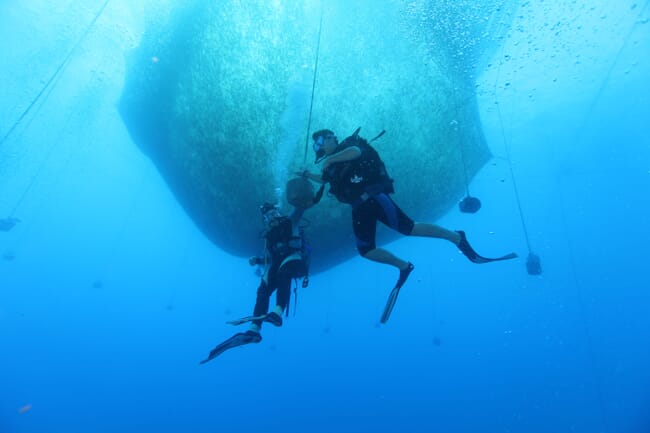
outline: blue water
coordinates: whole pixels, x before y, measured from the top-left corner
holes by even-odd
[[[376,326],[395,271],[357,257],[313,278],[309,288],[299,291],[297,314],[280,329],[265,327],[261,344],[232,351],[204,366],[197,364],[210,349],[235,331],[223,322],[250,313],[258,280],[244,259],[226,254],[206,240],[178,204],[152,164],[131,141],[116,110],[124,75],[124,53],[135,45],[142,30],[144,9],[114,0],[25,118],[20,118],[104,2],[40,1],[0,3],[0,135],[17,126],[0,144],[0,217],[21,220],[10,230],[0,232],[0,433],[207,432],[559,432],[650,433],[650,288],[646,245],[650,239],[650,59],[650,8],[647,1],[523,1],[511,28],[476,81],[485,135],[494,157],[470,183],[471,193],[484,203],[479,213],[470,216],[452,209],[437,223],[466,230],[476,248],[486,256],[518,251],[520,260],[478,266],[470,264],[449,244],[412,238],[395,241],[388,248],[417,265],[387,326]],[[542,276],[526,274],[527,240],[542,262]]]

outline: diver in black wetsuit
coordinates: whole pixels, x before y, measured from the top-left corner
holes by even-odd
[[[251,343],[259,343],[262,339],[260,331],[263,323],[266,322],[278,327],[283,326],[282,315],[287,309],[290,300],[292,279],[303,278],[302,286],[306,287],[308,283],[309,249],[303,235],[303,230],[299,224],[305,209],[296,207],[289,216],[283,216],[275,205],[265,203],[260,209],[266,226],[264,233],[265,244],[264,257],[251,257],[248,262],[252,265],[263,265],[263,272],[252,316],[228,322],[234,325],[245,323],[251,323],[250,328],[245,332],[236,334],[214,348],[202,363],[207,362],[229,349]],[[276,292],[276,304],[273,311],[269,312],[270,298],[273,292]]]
[[[474,263],[484,263],[515,258],[516,254],[512,253],[498,258],[485,258],[476,253],[469,244],[463,231],[452,231],[434,224],[415,222],[399,208],[389,195],[393,193],[393,181],[388,175],[383,162],[370,143],[381,136],[383,132],[369,142],[358,135],[359,129],[340,143],[333,131],[326,129],[316,131],[312,136],[314,141],[313,148],[316,153],[316,163],[322,162],[322,175],[306,172],[300,173],[308,179],[322,183],[321,194],[325,184],[330,183],[330,193],[340,201],[351,205],[353,225],[357,248],[361,256],[370,260],[391,265],[399,269],[400,273],[397,283],[390,296],[380,322],[385,324],[390,315],[400,289],[414,268],[413,264],[394,255],[387,250],[376,246],[375,238],[377,220],[404,235],[446,239],[455,244],[466,257]]]

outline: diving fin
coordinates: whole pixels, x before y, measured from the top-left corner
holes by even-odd
[[[249,330],[243,333],[238,333],[218,345],[212,350],[210,352],[207,358],[201,361],[200,364],[204,364],[210,361],[229,349],[251,343],[258,343],[262,340],[261,333]]]
[[[386,324],[391,314],[399,293],[400,287],[395,286],[391,292],[388,299],[384,310],[379,323]]]
[[[396,285],[392,290],[388,298],[387,302],[380,320],[380,323],[385,324],[388,320],[391,314],[398,297],[400,289],[404,284],[408,278],[410,274],[414,269],[414,265],[409,262],[407,268],[404,270],[400,270],[400,276]]]
[[[243,318],[230,321],[226,322],[228,324],[237,326],[245,323],[252,322],[257,320],[270,323],[275,326],[278,327],[282,326],[282,319],[275,311],[270,313],[258,316],[248,316]]]
[[[258,316],[249,316],[234,320],[225,322],[228,324],[237,326],[246,323],[258,320],[262,320],[262,321],[266,318],[266,314]]]
[[[500,257],[494,258],[487,258],[480,255],[472,248],[468,242],[464,231],[457,231],[461,238],[460,242],[457,246],[460,251],[473,263],[481,264],[498,261],[513,259],[519,256],[515,253],[510,253]]]

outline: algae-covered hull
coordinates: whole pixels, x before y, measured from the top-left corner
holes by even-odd
[[[312,150],[305,151],[307,133],[321,128],[335,129],[340,140],[362,125],[361,135],[370,138],[385,129],[387,134],[374,143],[395,182],[395,200],[415,219],[433,219],[459,200],[466,183],[463,160],[470,177],[488,160],[489,153],[482,134],[474,92],[473,64],[462,69],[448,41],[436,50],[434,30],[423,25],[422,15],[433,7],[418,3],[357,1],[343,6],[335,2],[293,2],[246,2],[234,1],[200,1],[180,6],[150,22],[139,46],[132,52],[119,110],[135,142],[154,162],[191,218],[217,246],[244,257],[259,252],[261,223],[259,205],[265,201],[283,200],[282,189],[293,173],[306,168],[316,172]],[[306,214],[317,268],[345,259],[355,253],[348,207],[327,196]],[[307,130],[318,45],[318,58],[310,131]]]

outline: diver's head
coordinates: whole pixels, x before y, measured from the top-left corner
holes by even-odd
[[[260,211],[263,217],[265,225],[269,225],[272,220],[281,216],[279,209],[277,205],[266,202],[260,206]]]
[[[314,141],[313,145],[313,149],[316,154],[316,162],[320,161],[324,157],[334,152],[338,144],[337,138],[333,131],[327,129],[323,129],[313,133],[312,137]]]

